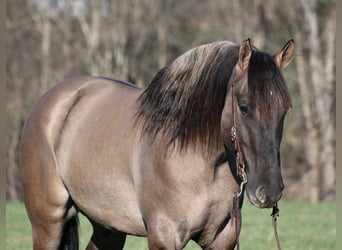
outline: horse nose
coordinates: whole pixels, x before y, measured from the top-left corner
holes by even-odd
[[[265,188],[262,186],[261,186],[257,188],[255,195],[258,200],[260,203],[265,204],[267,200],[266,194],[265,192]]]
[[[274,195],[272,195],[268,194],[266,189],[264,186],[260,186],[256,189],[255,196],[258,201],[263,207],[267,207],[272,206],[278,201],[279,201],[282,195],[282,192],[284,188],[284,184],[282,182],[279,187],[281,189]]]

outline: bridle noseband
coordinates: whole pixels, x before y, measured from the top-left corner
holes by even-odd
[[[234,88],[240,81],[240,80],[244,78],[248,71],[248,67],[242,71],[238,76],[233,79],[231,86],[231,90],[232,114],[233,124],[230,130],[230,138],[233,144],[234,144],[234,148],[236,156],[236,163],[237,175],[241,179],[240,188],[239,192],[235,192],[233,198],[233,204],[232,219],[235,221],[237,249],[240,250],[239,235],[241,224],[241,217],[240,204],[239,200],[244,192],[245,186],[248,182],[246,173],[245,169],[245,165],[242,152],[240,146],[238,138],[237,131],[235,112],[236,108],[235,101]],[[277,203],[273,206],[272,215],[271,213],[272,219],[272,223],[277,244],[278,250],[281,250],[280,242],[277,230],[277,219],[279,216],[279,209]],[[240,221],[240,225],[238,225],[238,218]]]

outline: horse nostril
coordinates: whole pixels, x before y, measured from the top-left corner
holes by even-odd
[[[257,199],[260,201],[258,202],[265,203],[266,203],[267,198],[266,197],[265,188],[263,186],[259,186],[261,187],[258,187],[255,194]]]

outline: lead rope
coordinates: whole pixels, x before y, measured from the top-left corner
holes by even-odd
[[[272,224],[274,229],[274,233],[278,249],[279,250],[281,250],[280,240],[278,235],[277,228],[277,219],[279,216],[279,210],[277,202],[273,207],[273,210],[271,215],[272,217]]]
[[[240,147],[239,142],[237,138],[237,133],[235,115],[234,87],[243,77],[246,72],[247,72],[248,68],[246,68],[243,72],[234,79],[232,85],[231,89],[232,95],[232,107],[233,125],[230,132],[230,136],[233,143],[234,143],[234,147],[236,155],[236,160],[237,174],[241,179],[242,181],[240,185],[240,190],[238,193],[234,193],[233,200],[233,209],[232,218],[234,221],[236,233],[236,242],[237,250],[241,250],[240,249],[239,235],[241,227],[241,213],[239,205],[239,199],[242,195],[244,191],[244,187],[247,182],[247,176],[245,170],[245,166],[242,153]],[[279,216],[279,210],[277,202],[273,207],[272,214],[271,213],[272,218],[272,222],[273,228],[278,250],[281,250],[280,240],[278,235],[277,228],[277,219]]]

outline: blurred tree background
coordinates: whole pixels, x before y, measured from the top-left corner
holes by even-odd
[[[291,38],[295,38],[296,48],[294,61],[284,72],[293,100],[293,107],[286,119],[282,149],[282,168],[286,186],[284,197],[288,199],[299,199],[312,202],[325,201],[335,201],[336,190],[335,163],[335,56],[336,0],[209,0],[205,1],[187,0],[21,0],[12,0],[6,2],[7,52],[7,148],[7,200],[16,201],[22,200],[22,194],[18,176],[18,145],[22,126],[32,106],[49,87],[70,76],[83,75],[108,76],[130,81],[142,87],[147,85],[158,70],[186,51],[201,44],[219,40],[229,40],[239,43],[249,37],[255,47],[272,53],[277,51]]]

